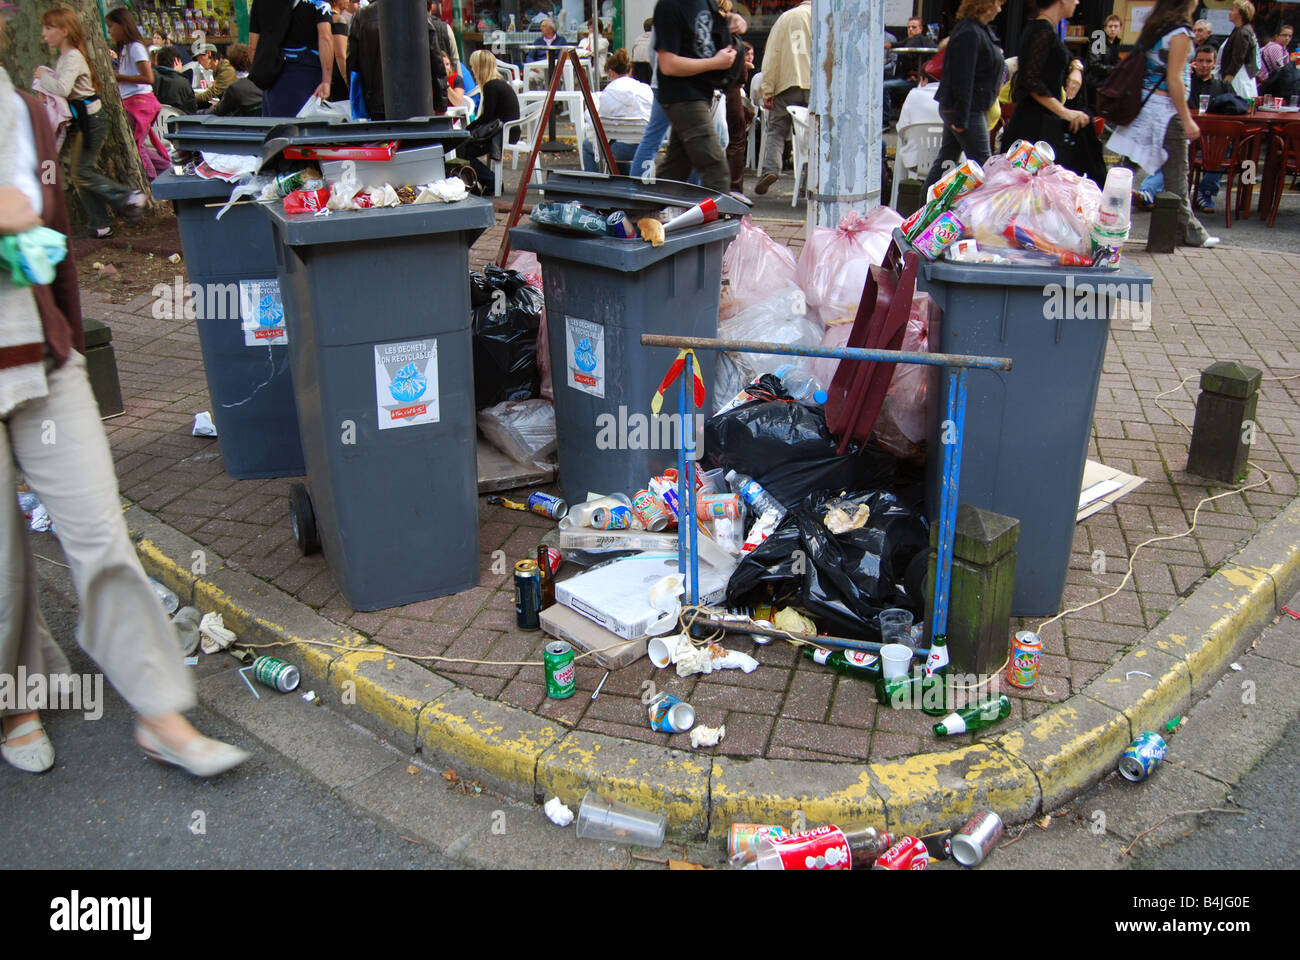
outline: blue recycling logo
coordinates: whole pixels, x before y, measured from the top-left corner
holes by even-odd
[[[277,294],[269,294],[261,297],[258,305],[257,318],[259,326],[266,328],[280,327],[284,321],[283,307]]]
[[[396,373],[389,386],[390,393],[395,400],[402,403],[409,403],[418,399],[426,392],[428,384],[426,377],[418,371],[414,363],[409,363]]]
[[[581,370],[589,373],[595,370],[598,360],[594,347],[590,338],[582,338],[576,345],[574,353],[574,361]]]

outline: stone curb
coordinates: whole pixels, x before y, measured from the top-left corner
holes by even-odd
[[[146,571],[203,611],[220,612],[242,642],[284,644],[268,651],[296,663],[304,677],[341,714],[405,750],[418,750],[499,792],[529,802],[556,795],[573,807],[588,788],[667,816],[669,833],[680,838],[724,837],[730,822],[789,823],[798,809],[808,822],[881,822],[890,832],[921,834],[959,826],[975,809],[992,808],[1008,823],[1019,823],[1074,796],[1113,771],[1120,752],[1133,737],[1187,710],[1195,696],[1213,684],[1242,645],[1270,622],[1300,583],[1300,502],[1298,498],[1108,669],[1079,692],[1017,728],[957,749],[864,764],[704,756],[582,731],[477,694],[388,651],[247,573],[231,568],[191,539],[129,503],[124,514]]]

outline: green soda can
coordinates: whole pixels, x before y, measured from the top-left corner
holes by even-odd
[[[268,656],[260,656],[254,661],[252,673],[256,680],[281,692],[290,692],[298,687],[300,680],[299,670],[293,665],[280,659]]]
[[[553,699],[565,699],[573,696],[576,688],[575,678],[574,653],[572,646],[565,641],[553,641],[544,647],[544,656],[547,696]]]

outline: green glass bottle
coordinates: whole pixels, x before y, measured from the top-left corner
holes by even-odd
[[[837,672],[851,675],[864,676],[874,679],[881,677],[881,660],[879,656],[865,651],[853,650],[830,650],[825,648],[806,645],[802,648],[805,656],[817,663],[827,665]]]
[[[1011,708],[1009,698],[1005,695],[1000,695],[997,699],[984,702],[975,706],[958,709],[933,726],[935,734],[940,737],[980,731],[1004,719],[1009,715]]]
[[[929,715],[942,716],[945,711],[946,696],[945,691],[946,675],[927,676],[918,669],[909,675],[888,680],[878,679],[875,684],[877,701],[882,705],[897,708],[918,708]]]

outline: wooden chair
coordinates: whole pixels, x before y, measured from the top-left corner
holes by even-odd
[[[1231,228],[1233,215],[1233,187],[1239,175],[1253,162],[1258,169],[1259,139],[1263,128],[1248,126],[1231,119],[1203,115],[1195,118],[1202,135],[1193,144],[1190,158],[1188,178],[1189,191],[1195,197],[1205,173],[1224,173],[1224,188],[1223,192],[1226,227]],[[1248,218],[1249,212],[1248,184],[1244,179],[1237,184],[1236,204],[1239,219]]]
[[[1268,186],[1270,191],[1268,195],[1271,207],[1268,224],[1270,228],[1274,226],[1283,195],[1286,190],[1288,176],[1300,175],[1300,123],[1291,123],[1279,129],[1270,131],[1271,140],[1269,149],[1279,151],[1280,160],[1276,167],[1275,179]]]

